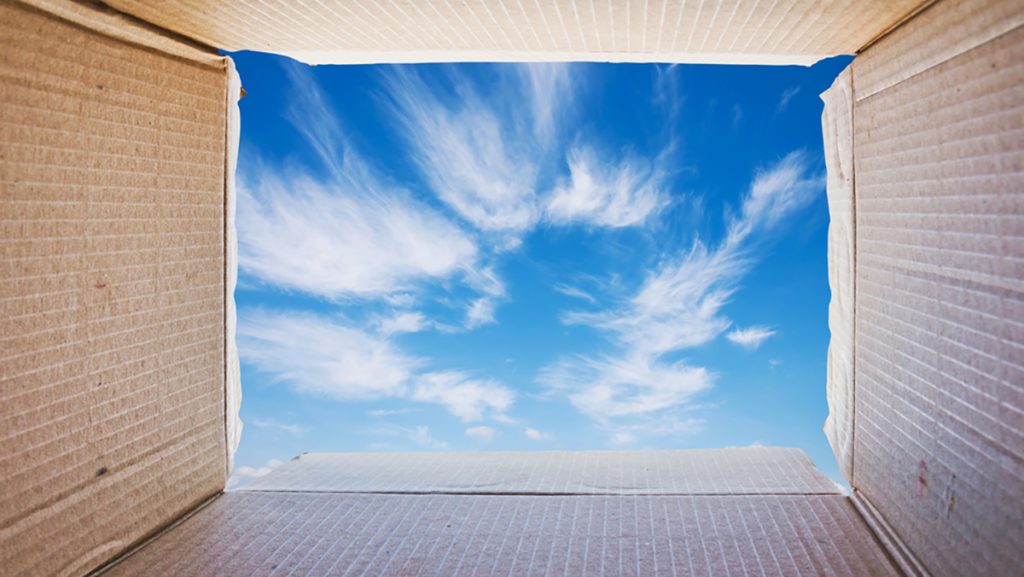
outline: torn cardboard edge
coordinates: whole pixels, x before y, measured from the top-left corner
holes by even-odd
[[[230,477],[233,466],[233,457],[239,445],[243,427],[240,415],[240,407],[242,395],[239,354],[237,344],[237,309],[234,295],[238,276],[238,248],[236,222],[237,188],[236,174],[237,170],[241,127],[240,102],[242,89],[241,80],[234,63],[230,57],[224,57],[227,66],[226,117],[225,186],[225,230],[225,295],[225,396],[226,479]]]
[[[854,483],[855,381],[856,217],[853,136],[854,95],[852,63],[835,80],[831,87],[819,96],[823,102],[822,125],[824,156],[826,167],[826,191],[830,220],[827,233],[828,279],[831,293],[828,318],[830,334],[826,362],[826,393],[828,412],[823,428],[844,478],[852,487]]]

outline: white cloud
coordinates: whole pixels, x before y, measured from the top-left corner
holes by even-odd
[[[562,114],[563,108],[570,99],[566,98],[571,88],[572,80],[570,73],[570,65],[563,63],[525,63],[517,66],[521,73],[525,76],[533,112],[533,125],[535,136],[543,143],[550,143],[555,135],[559,118]]]
[[[406,354],[385,337],[347,325],[342,319],[332,320],[311,314],[271,312],[247,309],[240,317],[238,336],[241,357],[259,370],[273,375],[277,381],[288,383],[297,391],[341,400],[367,400],[392,397],[443,405],[449,412],[464,421],[479,421],[486,415],[501,417],[514,401],[515,393],[499,382],[489,379],[476,379],[457,371],[420,372],[428,361]],[[395,414],[380,410],[377,415]]]
[[[493,428],[486,426],[478,426],[465,429],[465,436],[476,439],[483,442],[488,442],[492,440],[496,432]]]
[[[463,373],[456,371],[445,371],[424,374],[417,378],[411,398],[417,401],[441,404],[452,414],[466,422],[483,420],[485,413],[492,412],[502,415],[514,402],[514,393],[499,382],[487,379],[474,379]]]
[[[411,147],[411,157],[421,170],[437,196],[462,217],[479,229],[491,232],[516,233],[530,228],[536,222],[535,189],[538,171],[534,139],[524,137],[519,126],[512,122],[503,122],[492,103],[485,102],[465,78],[453,77],[458,104],[449,106],[436,86],[428,85],[413,68],[395,66],[385,77],[385,83],[395,106],[396,116]]]
[[[422,425],[408,431],[408,437],[414,444],[431,449],[442,449],[447,448],[448,443],[435,438],[431,435],[429,427]]]
[[[782,93],[776,108],[776,114],[783,112],[788,106],[792,98],[796,96],[800,91],[801,89],[798,85],[787,89]]]
[[[751,349],[757,349],[767,339],[776,334],[776,331],[765,327],[756,326],[743,329],[734,329],[726,335],[726,338],[733,343],[744,348]]]
[[[388,182],[381,172],[362,161],[347,142],[337,119],[307,68],[296,65],[285,67],[293,83],[288,116],[329,170],[328,177],[318,177],[298,169],[287,171],[268,169],[255,159],[242,164],[253,168],[239,177],[238,197],[239,265],[242,270],[268,283],[331,299],[381,297],[414,289],[421,280],[444,278],[473,265],[478,251],[474,238],[425,203],[414,200],[408,192]]]
[[[570,172],[570,179],[556,187],[546,199],[545,215],[548,220],[557,224],[580,222],[595,226],[615,228],[639,225],[668,205],[668,196],[663,190],[666,174],[656,163],[652,164],[638,159],[623,159],[618,163],[604,159],[598,159],[593,151],[585,147],[571,149],[567,156]]]
[[[591,304],[597,304],[596,300],[593,296],[579,288],[563,284],[557,284],[552,287],[554,291],[570,297],[581,299]]]
[[[713,376],[703,367],[692,367],[682,363],[662,363],[649,358],[637,356],[629,358],[609,357],[598,359],[583,357],[565,359],[542,370],[538,379],[540,383],[550,388],[564,392],[576,408],[599,422],[605,423],[614,418],[637,417],[675,408],[687,402],[695,395],[710,388]]]
[[[277,380],[288,383],[298,391],[343,400],[373,399],[388,396],[402,396],[414,371],[423,365],[423,361],[405,354],[384,338],[319,316],[299,313],[275,313],[259,310],[248,310],[239,316],[238,336],[240,353],[243,359],[260,370],[274,375]]]
[[[390,316],[377,319],[378,329],[383,336],[388,336],[407,333],[413,333],[421,331],[430,324],[422,313],[416,312],[399,312]]]
[[[539,430],[534,428],[527,428],[524,430],[524,434],[529,440],[539,441],[546,440],[551,438],[550,434]]]
[[[283,423],[274,419],[264,418],[253,418],[248,422],[251,426],[258,428],[283,431],[295,436],[300,436],[306,433],[308,429],[297,424],[289,423]]]
[[[368,411],[368,415],[375,417],[384,417],[407,414],[416,412],[416,409],[412,408],[403,408],[399,409],[376,409]]]
[[[690,250],[677,258],[664,261],[649,273],[637,292],[620,306],[601,312],[574,312],[563,315],[564,323],[589,325],[607,333],[617,346],[618,352],[598,358],[581,357],[560,360],[541,371],[538,381],[552,389],[564,393],[577,409],[612,428],[612,419],[646,419],[660,415],[658,419],[624,429],[622,423],[614,424],[618,443],[632,443],[642,430],[647,433],[668,430],[666,423],[679,422],[675,412],[686,406],[693,396],[712,387],[713,376],[707,369],[664,360],[665,355],[707,344],[732,326],[723,309],[754,261],[751,249],[756,234],[767,233],[808,204],[823,187],[822,177],[806,176],[810,165],[803,153],[791,153],[770,169],[758,171],[736,214],[727,219],[727,232],[722,242],[712,250],[697,239]]]
[[[226,487],[227,490],[232,490],[252,479],[263,477],[271,473],[275,469],[283,465],[285,462],[275,459],[269,459],[266,464],[260,467],[239,466],[234,468],[228,481]]]
[[[364,179],[350,184],[318,182],[306,176],[293,176],[286,182],[269,172],[256,177],[257,188],[247,186],[248,179],[240,180],[238,210],[239,246],[239,265],[242,270],[272,284],[332,299],[348,297],[375,297],[413,289],[420,280],[449,277],[475,261],[478,249],[472,238],[434,211],[401,191],[374,189],[371,181]]]

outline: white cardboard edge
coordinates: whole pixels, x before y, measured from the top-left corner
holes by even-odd
[[[243,427],[239,414],[242,396],[239,355],[236,341],[237,313],[234,295],[237,283],[238,251],[236,220],[236,175],[241,125],[241,118],[238,103],[241,93],[241,81],[233,60],[225,56],[227,68],[227,105],[225,175],[225,402],[226,478],[230,477],[233,466],[233,458],[239,444]]]

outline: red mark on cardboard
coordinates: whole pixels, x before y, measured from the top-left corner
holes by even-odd
[[[106,283],[102,281],[97,281],[94,286],[98,289],[102,289],[107,287],[107,283]]]
[[[928,464],[923,460],[919,461],[918,476],[918,484],[917,493],[919,496],[928,488]]]

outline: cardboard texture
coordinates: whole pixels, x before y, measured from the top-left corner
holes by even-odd
[[[1024,2],[990,0],[635,2],[387,2],[110,0],[105,4],[73,0],[0,0],[0,422],[0,575],[84,575],[175,522],[180,523],[110,569],[111,575],[389,574],[638,574],[1020,575],[1024,570],[1024,130]],[[600,60],[804,64],[835,53],[861,53],[824,96],[823,124],[831,221],[829,232],[830,329],[827,436],[855,496],[839,496],[798,451],[777,449],[647,453],[393,456],[306,455],[246,489],[220,496],[241,431],[238,358],[234,343],[236,262],[234,172],[237,159],[239,78],[215,48],[275,51],[312,63],[477,60]]]
[[[854,395],[855,341],[854,337],[855,271],[855,237],[853,131],[853,89],[851,68],[847,68],[838,77],[831,88],[822,95],[823,103],[822,128],[827,176],[827,194],[830,218],[828,233],[828,269],[830,290],[829,319],[830,340],[827,356],[827,396],[829,413],[824,425],[824,430],[845,480],[853,479],[854,447]]]
[[[220,491],[226,480],[224,417],[224,223],[225,70],[222,60],[195,62],[154,49],[169,41],[164,37],[145,47],[89,30],[82,18],[73,23],[21,4],[0,1],[0,250],[3,256],[0,278],[0,533],[0,575],[81,575]]]
[[[471,2],[420,0],[402,2],[291,0],[236,0],[213,2],[206,0],[106,0],[111,6],[206,44],[233,51],[246,49],[284,54],[311,64],[379,62],[592,60],[772,64],[810,64],[826,56],[853,53],[917,8],[924,0],[859,0],[855,5],[846,2],[811,0],[764,2],[753,0],[658,0]]]
[[[307,454],[297,457],[270,475],[250,482],[244,490],[273,491],[418,493],[529,494],[543,495],[560,494],[687,494],[837,494],[836,486],[816,470],[802,450],[786,448],[733,448],[724,449],[626,452],[508,452],[452,453],[441,456],[435,453],[379,453]]]
[[[1019,575],[1024,565],[1024,263],[1024,31],[1024,2],[936,3],[905,26],[903,34],[890,36],[863,53],[853,64],[856,225],[856,429],[852,485],[862,492],[932,575]],[[934,64],[897,82],[876,82],[874,74],[899,58]],[[934,27],[953,20],[957,30],[985,31],[981,37],[954,43],[962,52],[935,41]],[[869,89],[861,91],[862,72]]]
[[[755,448],[644,453],[369,454],[307,455],[266,477],[262,488],[229,493],[111,569],[105,576],[396,575],[599,575],[632,576],[703,575],[899,575],[846,497],[839,496],[799,450]],[[739,496],[747,481],[782,478],[781,491]],[[458,483],[453,471],[462,471],[480,482]],[[600,487],[589,487],[595,472],[616,472],[600,478]],[[824,491],[817,494],[799,493],[808,486]],[[501,495],[495,495],[491,480],[499,482]],[[639,464],[660,465],[645,471]]]

